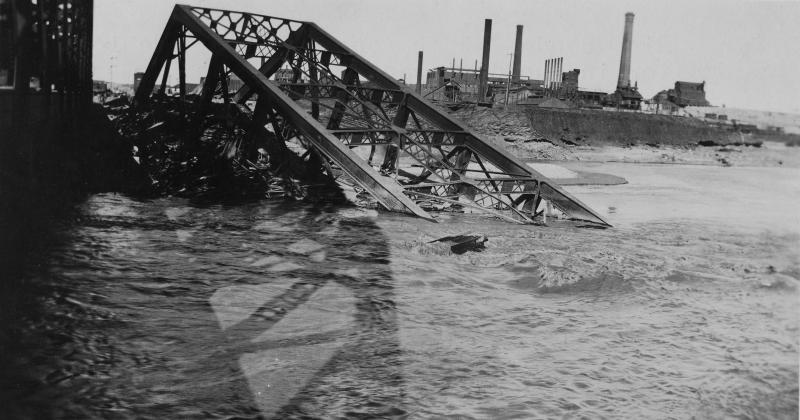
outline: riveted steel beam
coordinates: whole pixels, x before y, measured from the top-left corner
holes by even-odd
[[[608,225],[597,213],[541,174],[432,105],[313,23],[245,13],[179,5],[174,8],[136,97],[138,103],[146,100],[161,69],[171,59],[176,43],[180,54],[187,53],[180,34],[191,34],[211,52],[215,60],[224,65],[245,83],[235,97],[236,106],[248,107],[246,100],[252,95],[258,95],[259,113],[279,114],[282,126],[291,128],[311,154],[322,153],[329,173],[338,168],[369,193],[386,208],[433,219],[420,205],[457,210],[463,207],[477,208],[521,223],[530,223],[542,213],[538,210],[541,200],[546,200],[572,218]],[[375,153],[383,154],[383,164],[380,168],[371,166]],[[355,152],[362,147],[369,147],[369,158]]]

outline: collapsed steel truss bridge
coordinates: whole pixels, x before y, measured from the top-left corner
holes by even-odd
[[[330,176],[345,174],[352,182],[365,190],[387,209],[435,220],[424,208],[474,209],[521,223],[533,223],[547,201],[570,218],[609,226],[599,215],[550,180],[435,107],[357,54],[313,23],[241,12],[177,5],[171,15],[136,93],[136,105],[151,101],[158,77],[162,75],[161,94],[166,86],[171,64],[177,58],[181,102],[194,104],[193,116],[187,117],[198,124],[203,120],[215,95],[250,116],[250,132],[268,134],[273,140],[298,143],[317,156]],[[198,44],[203,45],[212,53],[200,96],[188,102],[185,72],[187,50]],[[231,74],[244,83],[236,92],[229,93]]]

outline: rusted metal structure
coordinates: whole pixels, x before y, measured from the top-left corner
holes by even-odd
[[[192,121],[202,121],[215,91],[222,90],[225,101],[251,115],[250,131],[266,130],[274,141],[297,143],[317,157],[330,176],[345,175],[390,210],[408,213],[430,220],[435,220],[424,208],[474,209],[521,223],[533,223],[547,200],[571,218],[608,225],[599,215],[548,179],[433,106],[313,23],[247,13],[178,5],[173,10],[136,94],[136,103],[140,106],[150,101],[160,74],[164,85],[172,62],[177,61],[181,86],[185,85],[186,54],[189,49],[203,44],[212,54],[202,96],[193,102],[188,100],[184,111]],[[220,87],[233,74],[246,83],[232,98],[228,98]],[[291,81],[270,80],[274,73],[283,66],[289,66],[295,74]]]
[[[93,0],[0,0],[0,274],[0,315],[5,325],[6,315],[23,314],[28,299],[21,299],[20,290],[27,290],[25,273],[32,255],[51,239],[47,233],[66,203],[90,182],[87,175],[89,153],[83,153],[95,139],[85,135],[92,115],[92,30]]]
[[[39,190],[38,184],[49,184],[50,169],[43,163],[57,148],[76,140],[72,136],[81,126],[92,102],[92,34],[93,2],[72,0],[0,0],[0,180],[5,180],[5,188],[0,188],[0,201],[18,206],[19,197],[9,198],[4,195],[12,191],[25,196]]]
[[[93,4],[92,0],[80,1],[64,0],[60,1],[48,0],[31,1],[15,0],[2,0],[0,4],[0,87],[13,89],[16,93],[23,94],[39,93],[43,94],[58,93],[63,97],[78,98],[86,102],[91,102],[92,81],[91,74],[92,52],[92,28]]]

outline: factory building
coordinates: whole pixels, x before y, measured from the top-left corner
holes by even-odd
[[[444,86],[451,82],[457,83],[463,88],[474,85],[477,86],[479,82],[480,72],[476,70],[449,68],[442,66],[429,70],[426,75],[426,80],[425,85],[427,90],[433,90]],[[477,87],[475,87],[475,92],[477,92]]]
[[[579,88],[579,81],[580,69],[575,69],[562,73],[561,88],[564,96],[569,97],[573,97],[577,95]]]
[[[705,82],[698,83],[692,82],[676,81],[673,89],[663,90],[658,93],[653,97],[652,102],[657,105],[659,110],[674,112],[678,109],[688,106],[708,106],[711,104],[706,100],[705,93]]]
[[[526,76],[521,76],[522,56],[522,43],[523,25],[517,25],[513,58],[508,74],[489,73],[489,62],[491,39],[492,19],[485,19],[484,26],[484,36],[482,50],[482,60],[479,68],[477,59],[474,69],[463,69],[463,64],[457,68],[454,58],[451,67],[440,66],[427,71],[424,84],[422,82],[422,64],[423,52],[419,50],[417,70],[417,92],[434,101],[460,102],[464,101],[487,105],[503,102],[513,103],[519,98],[527,98],[533,90],[540,88],[541,81],[535,81]]]
[[[689,106],[708,106],[710,105],[705,96],[705,81],[700,83],[680,81],[676,81],[675,84],[674,89],[668,91],[668,96],[671,101],[682,107]]]
[[[429,97],[436,100],[467,101],[473,101],[477,98],[480,87],[480,70],[458,68],[441,66],[427,71],[426,76],[424,90]],[[509,81],[509,75],[489,73],[487,77],[487,85],[486,98],[494,97],[497,102],[500,96],[505,97],[506,86]],[[533,80],[526,76],[513,76],[509,88],[510,102],[523,90],[532,90],[537,87],[536,82],[542,82]]]
[[[455,82],[462,86],[479,85],[480,71],[478,70],[451,68],[441,66],[427,71],[425,85],[427,90],[431,90],[439,88],[451,82]],[[488,85],[496,87],[501,86],[505,89],[505,85],[508,81],[508,75],[490,73],[488,76]],[[516,76],[519,81],[512,81],[512,87],[519,86],[529,86],[532,82],[529,76]]]
[[[280,68],[275,72],[274,80],[278,82],[291,82],[294,78],[294,70],[290,68]]]

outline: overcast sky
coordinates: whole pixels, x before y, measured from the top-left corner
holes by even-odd
[[[618,73],[625,12],[635,12],[631,73],[631,81],[637,81],[641,92],[646,98],[673,86],[676,80],[706,82],[707,99],[713,104],[731,107],[800,113],[800,2],[671,1],[659,2],[630,1],[444,0],[281,0],[241,0],[237,1],[195,0],[187,4],[251,12],[314,22],[388,73],[400,78],[405,74],[411,83],[415,80],[417,51],[424,51],[424,69],[451,65],[454,57],[457,66],[463,57],[464,67],[472,68],[481,55],[484,19],[493,19],[490,72],[507,73],[509,65],[509,53],[513,52],[516,25],[523,24],[522,74],[541,80],[546,58],[563,57],[563,70],[579,68],[581,89],[614,91]],[[144,71],[174,3],[163,0],[95,0],[94,39],[94,79],[108,80],[113,70],[113,82],[132,83],[134,71]],[[206,69],[200,62],[187,69],[187,80],[197,82]]]

